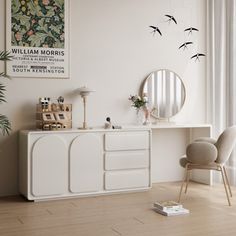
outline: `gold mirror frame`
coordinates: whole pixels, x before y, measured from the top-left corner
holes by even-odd
[[[147,106],[149,110],[152,117],[156,119],[163,120],[168,119],[174,116],[180,112],[185,102],[186,98],[186,90],[183,82],[179,75],[172,71],[167,69],[160,69],[162,70],[153,71],[143,82],[141,86],[141,96],[146,98],[148,102]]]

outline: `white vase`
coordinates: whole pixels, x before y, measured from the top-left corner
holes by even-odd
[[[150,125],[151,124],[150,119],[150,112],[148,108],[146,106],[144,109],[144,120],[143,125]]]

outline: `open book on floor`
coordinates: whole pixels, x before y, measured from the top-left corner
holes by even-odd
[[[183,208],[183,205],[178,203],[174,201],[166,201],[164,202],[155,202],[154,205],[154,209],[156,212],[166,216],[173,216],[177,215],[188,214],[190,210]]]

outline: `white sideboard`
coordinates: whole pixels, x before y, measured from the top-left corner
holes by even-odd
[[[183,178],[184,169],[179,164],[179,160],[185,153],[187,145],[197,138],[202,137],[211,137],[211,125],[203,124],[196,125],[181,124],[161,123],[157,125],[129,127],[124,127],[120,130],[106,130],[102,129],[57,131],[20,131],[19,184],[20,193],[30,200],[38,200],[76,196],[82,196],[95,195],[128,191],[135,191],[149,189],[152,183],[179,181]],[[212,175],[210,171],[198,170],[193,172],[191,179],[195,181],[207,184],[212,184]]]
[[[41,200],[79,196],[85,196],[119,192],[144,190],[151,187],[151,174],[150,170],[151,150],[151,129],[143,127],[137,128],[134,129],[130,128],[126,128],[119,130],[110,130],[98,129],[86,130],[50,131],[21,131],[19,139],[20,146],[19,165],[19,189],[20,193],[30,200]]]

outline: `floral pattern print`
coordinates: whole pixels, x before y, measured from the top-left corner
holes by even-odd
[[[12,46],[33,47],[58,48],[64,48],[65,40],[65,33],[64,24],[65,8],[64,0],[11,0],[11,42]]]

